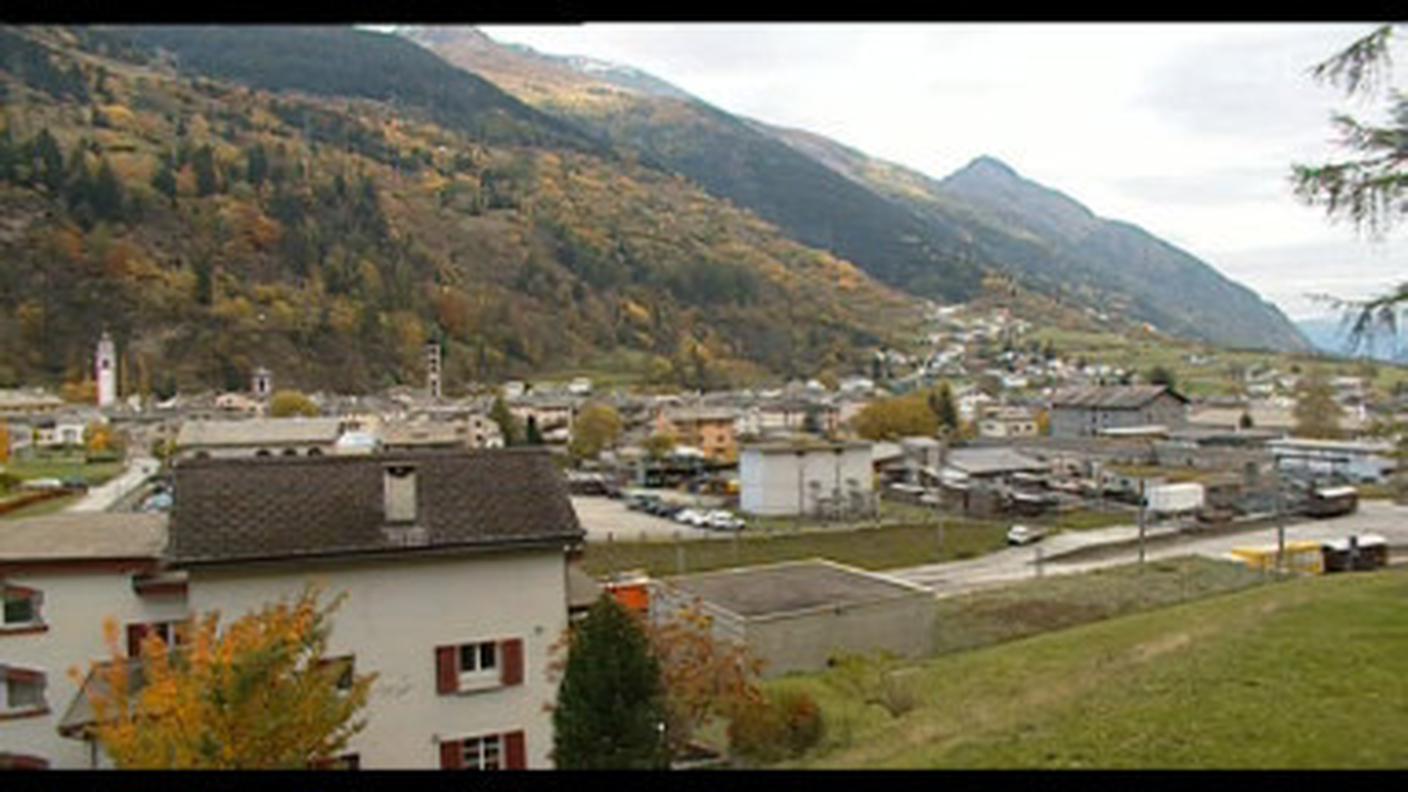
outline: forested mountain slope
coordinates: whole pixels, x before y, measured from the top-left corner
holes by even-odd
[[[160,394],[182,387],[241,387],[255,364],[271,366],[283,385],[356,391],[422,378],[422,343],[434,334],[445,339],[448,383],[498,379],[606,359],[657,380],[695,386],[848,370],[904,329],[916,304],[830,254],[798,244],[753,214],[716,199],[685,180],[620,156],[571,124],[534,111],[483,81],[414,86],[414,75],[438,68],[417,61],[434,56],[391,35],[355,33],[356,46],[296,47],[266,54],[258,37],[215,38],[205,29],[151,31],[0,27],[0,90],[0,385],[76,380],[87,374],[94,340],[105,327],[117,337],[127,386]],[[390,92],[341,78],[381,70],[392,76]],[[277,55],[282,69],[268,74],[241,65]],[[258,28],[277,37],[307,33]]]

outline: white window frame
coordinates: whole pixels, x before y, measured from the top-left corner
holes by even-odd
[[[39,669],[18,668],[18,670],[39,674],[41,680],[38,684],[38,703],[19,707],[12,705],[10,690],[11,681],[9,673],[10,667],[0,666],[0,714],[13,715],[35,712],[40,712],[48,710],[47,693],[47,674]]]
[[[476,737],[463,738],[459,741],[461,769],[468,770],[505,770],[506,756],[506,747],[503,735],[499,734],[490,734]],[[486,768],[487,760],[492,753],[494,766]],[[470,751],[471,744],[475,746],[472,762]],[[487,750],[492,747],[492,752]]]
[[[478,690],[500,686],[502,673],[502,652],[498,640],[488,640],[457,645],[455,661],[458,671],[459,691]],[[467,669],[463,663],[465,650],[470,647],[474,647],[472,654],[475,661],[473,668]],[[493,664],[486,667],[482,665],[486,646],[492,655]]]

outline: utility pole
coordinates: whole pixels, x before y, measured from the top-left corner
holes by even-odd
[[[1146,529],[1146,512],[1147,504],[1145,479],[1140,477],[1138,513],[1138,560],[1140,573],[1142,573],[1146,557],[1145,537]]]
[[[1274,509],[1275,521],[1277,528],[1277,568],[1278,572],[1284,571],[1285,557],[1285,529],[1282,505],[1282,476],[1278,457],[1273,457],[1273,463],[1275,467],[1274,474],[1275,492]]]

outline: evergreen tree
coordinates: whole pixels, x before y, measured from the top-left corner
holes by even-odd
[[[559,769],[664,769],[668,767],[668,749],[663,730],[666,719],[665,696],[659,663],[651,651],[649,640],[634,616],[610,596],[601,596],[570,637],[566,668],[553,713],[554,731],[553,759]]]
[[[62,189],[65,179],[64,159],[55,139],[45,127],[34,140],[34,169],[32,175],[32,182],[44,186],[52,193],[56,194]]]
[[[248,182],[257,188],[262,185],[268,174],[268,159],[262,144],[256,143],[250,151],[248,157],[246,177]]]
[[[929,396],[929,407],[938,420],[940,431],[957,432],[959,428],[960,416],[950,385],[947,381],[942,381]]]
[[[192,163],[196,178],[197,194],[202,197],[210,195],[216,192],[218,188],[218,179],[215,167],[212,147],[204,145],[194,151],[192,158]]]
[[[213,275],[211,263],[204,257],[198,257],[193,264],[195,279],[195,295],[197,303],[203,305],[211,305],[213,301]]]
[[[1171,389],[1175,388],[1176,382],[1176,378],[1173,372],[1165,366],[1157,365],[1151,370],[1148,376],[1149,382],[1156,385],[1163,385]]]
[[[536,417],[530,414],[526,421],[526,426],[524,436],[524,444],[534,446],[544,445],[544,441],[540,431],[537,425]]]
[[[152,183],[153,188],[168,198],[174,206],[177,195],[177,183],[175,173],[168,158],[163,157],[156,171],[153,176]]]
[[[108,161],[104,159],[101,164],[92,188],[92,206],[98,218],[109,220],[118,220],[123,217],[124,205],[123,189],[120,181]]]
[[[510,446],[518,445],[520,441],[518,421],[512,414],[502,396],[497,396],[488,415],[499,427],[504,439],[505,445]]]

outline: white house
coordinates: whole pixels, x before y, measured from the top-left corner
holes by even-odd
[[[560,476],[545,451],[512,449],[486,452],[423,452],[365,456],[187,460],[175,468],[175,503],[168,526],[152,515],[86,515],[21,522],[0,536],[0,578],[7,592],[0,651],[7,692],[0,708],[0,766],[105,767],[107,759],[86,740],[93,713],[66,670],[108,656],[101,643],[103,616],[114,614],[131,644],[149,629],[174,637],[175,624],[217,608],[229,620],[314,584],[347,597],[334,616],[329,655],[377,676],[366,711],[367,728],[353,740],[342,764],[365,768],[489,769],[548,768],[552,739],[551,715],[543,707],[555,700],[555,683],[546,675],[551,648],[567,627],[567,556],[583,536]]]
[[[740,506],[743,511],[759,515],[778,515],[815,514],[823,511],[830,505],[858,508],[869,508],[874,490],[870,442],[800,442],[782,441],[744,446],[740,455]]]

